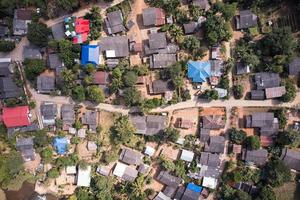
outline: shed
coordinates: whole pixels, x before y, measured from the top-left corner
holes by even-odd
[[[154,155],[155,151],[156,150],[152,147],[148,146],[146,146],[144,153],[149,156],[150,156],[150,157]]]
[[[216,178],[208,177],[204,177],[203,179],[202,186],[212,189],[216,189],[217,185],[217,181],[218,182]]]
[[[167,46],[166,34],[163,32],[158,32],[160,33],[155,33],[149,34],[149,47],[151,50],[162,49],[166,48]]]
[[[93,141],[88,141],[87,146],[88,151],[96,151],[97,149],[97,144]]]
[[[236,73],[237,75],[241,75],[245,74],[250,73],[250,69],[249,65],[246,64],[242,62],[237,62],[236,67]]]
[[[209,140],[210,136],[210,129],[202,128],[200,130],[200,141],[203,142],[207,142]]]
[[[87,166],[86,170],[79,167],[78,171],[77,180],[77,186],[82,187],[88,187],[90,186],[91,178],[91,166]]]
[[[96,84],[100,85],[104,85],[108,84],[109,80],[108,82],[108,73],[103,71],[98,71],[94,73],[93,76],[93,83]]]
[[[153,69],[157,69],[166,68],[176,63],[177,59],[176,54],[172,54],[160,53],[159,54],[155,54],[151,55],[150,60],[150,68]]]
[[[123,161],[125,163],[133,165],[139,165],[143,162],[142,157],[143,159],[143,155],[141,153],[130,149],[124,148],[121,153],[119,159]]]
[[[48,54],[48,65],[50,69],[55,69],[63,66],[62,60],[60,59],[59,55],[55,53],[50,53],[52,54]]]
[[[54,125],[55,123],[55,121],[57,113],[57,105],[51,102],[43,102],[40,107],[41,111],[42,119],[44,125]]]
[[[86,134],[86,129],[82,128],[78,130],[77,135],[79,138],[85,138]]]
[[[177,187],[181,184],[182,180],[180,177],[172,176],[174,175],[169,174],[169,172],[165,171],[161,171],[157,177],[157,180],[162,183],[168,186]]]
[[[110,170],[110,167],[106,166],[98,166],[96,171],[98,171],[96,172],[104,176],[109,176],[111,168]]]
[[[246,162],[250,164],[254,164],[260,166],[265,164],[267,160],[268,154],[267,150],[265,149],[260,149],[258,150],[247,150],[243,152],[243,158]]]
[[[194,34],[197,30],[199,26],[200,25],[196,22],[188,22],[190,23],[183,24],[184,33],[187,34]]]
[[[67,166],[66,169],[66,173],[69,174],[76,174],[77,170],[76,171],[76,166]]]
[[[156,80],[152,81],[152,90],[149,92],[152,94],[161,94],[165,93],[165,92],[170,90],[168,85],[169,85],[167,81],[165,81],[158,79],[160,80]]]
[[[222,136],[211,136],[210,139],[209,144],[206,143],[205,146],[205,150],[206,152],[217,153],[224,153],[225,143],[225,138]]]
[[[300,171],[300,151],[292,149],[284,148],[282,151],[281,158],[286,165],[291,169],[295,170]]]
[[[121,178],[126,181],[133,182],[137,176],[138,175],[138,171],[134,168],[122,163],[118,162],[117,163],[117,164],[113,172],[113,174]]]
[[[184,193],[182,199],[193,200],[198,200],[200,196],[202,189],[202,187],[197,185],[193,183],[188,183],[188,184]]]
[[[251,99],[254,100],[264,100],[265,98],[265,92],[262,90],[251,90]]]
[[[193,1],[193,5],[197,6],[201,9],[206,11],[210,9],[210,6],[208,0],[191,0]]]
[[[61,107],[61,117],[63,121],[63,123],[71,126],[72,125],[75,123],[75,116],[74,105],[70,104],[63,104]]]
[[[254,14],[250,11],[252,10],[242,10],[244,11],[240,11],[239,15],[235,17],[236,21],[236,29],[244,29],[256,26],[257,24],[258,19],[257,15]]]
[[[53,145],[55,149],[58,154],[65,154],[67,152],[68,144],[67,138],[63,137],[64,138],[55,137],[53,141]]]
[[[206,115],[208,116],[203,116],[202,119],[202,124],[203,128],[208,129],[221,129],[225,127],[225,120],[223,116],[221,115]]]
[[[181,153],[180,159],[187,162],[192,162],[194,157],[194,152],[183,149]]]

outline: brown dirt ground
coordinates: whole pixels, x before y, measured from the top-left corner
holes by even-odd
[[[250,77],[249,75],[244,75],[246,76],[235,76],[234,79],[234,85],[242,85],[244,89],[243,99],[245,97],[247,93],[251,91],[251,86],[252,88],[251,84]]]
[[[36,157],[34,161],[29,161],[24,163],[24,168],[25,170],[30,172],[33,173],[34,173],[36,169],[40,163],[41,162],[41,158],[39,154],[37,153],[36,152]]]
[[[179,156],[180,151],[179,149],[175,149],[172,145],[168,144],[163,144],[165,145],[161,145],[156,152],[156,155],[154,156],[162,155],[172,160],[177,160]]]

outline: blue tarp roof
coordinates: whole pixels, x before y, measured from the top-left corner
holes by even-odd
[[[197,185],[193,183],[189,183],[187,186],[187,190],[188,189],[194,192],[199,193],[202,191],[202,187]]]
[[[193,82],[197,82],[199,83],[206,82],[206,78],[212,77],[211,76],[211,62],[207,61],[190,61],[187,63],[188,67],[188,78],[192,79]]]
[[[99,65],[100,48],[99,45],[82,45],[81,52],[81,64],[84,65],[90,63],[95,65]]]
[[[63,154],[67,152],[67,145],[68,143],[67,138],[62,138],[56,137],[55,139],[54,137],[53,145],[56,150],[58,154]]]

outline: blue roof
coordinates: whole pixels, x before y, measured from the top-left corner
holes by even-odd
[[[187,186],[187,190],[188,189],[196,193],[200,193],[202,191],[202,187],[197,185],[193,183],[189,183]]]
[[[58,154],[63,154],[67,152],[67,147],[68,143],[67,138],[63,137],[65,138],[61,138],[57,137],[55,139],[54,137],[53,145],[56,150]]]
[[[212,77],[211,76],[211,62],[207,61],[190,61],[187,63],[188,67],[188,78],[191,78],[193,82],[197,82],[199,83],[206,82],[206,78]]]
[[[99,65],[100,48],[99,45],[82,45],[81,52],[81,64],[84,65],[90,63],[95,65]]]

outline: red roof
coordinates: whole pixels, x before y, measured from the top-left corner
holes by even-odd
[[[93,82],[96,84],[103,85],[107,84],[107,73],[102,71],[98,71],[94,73],[93,78]]]
[[[89,33],[90,31],[90,24],[89,20],[87,20],[82,18],[78,18],[77,20],[76,18],[75,25],[75,29],[76,33]]]
[[[3,109],[3,113],[2,117],[3,121],[7,128],[17,127],[21,126],[25,126],[30,125],[30,121],[28,116],[29,112],[29,110],[28,106],[19,106],[17,107],[11,107],[13,108],[8,107],[4,107]]]
[[[154,25],[159,25],[157,26],[164,25],[165,23],[165,15],[163,10],[159,8],[156,8],[156,24]]]
[[[262,148],[263,147],[269,147],[272,143],[273,145],[273,141],[272,137],[264,136],[260,136],[260,140]]]
[[[88,33],[83,33],[78,35],[77,34],[74,38],[73,36],[73,44],[80,44],[86,42],[88,38]]]

